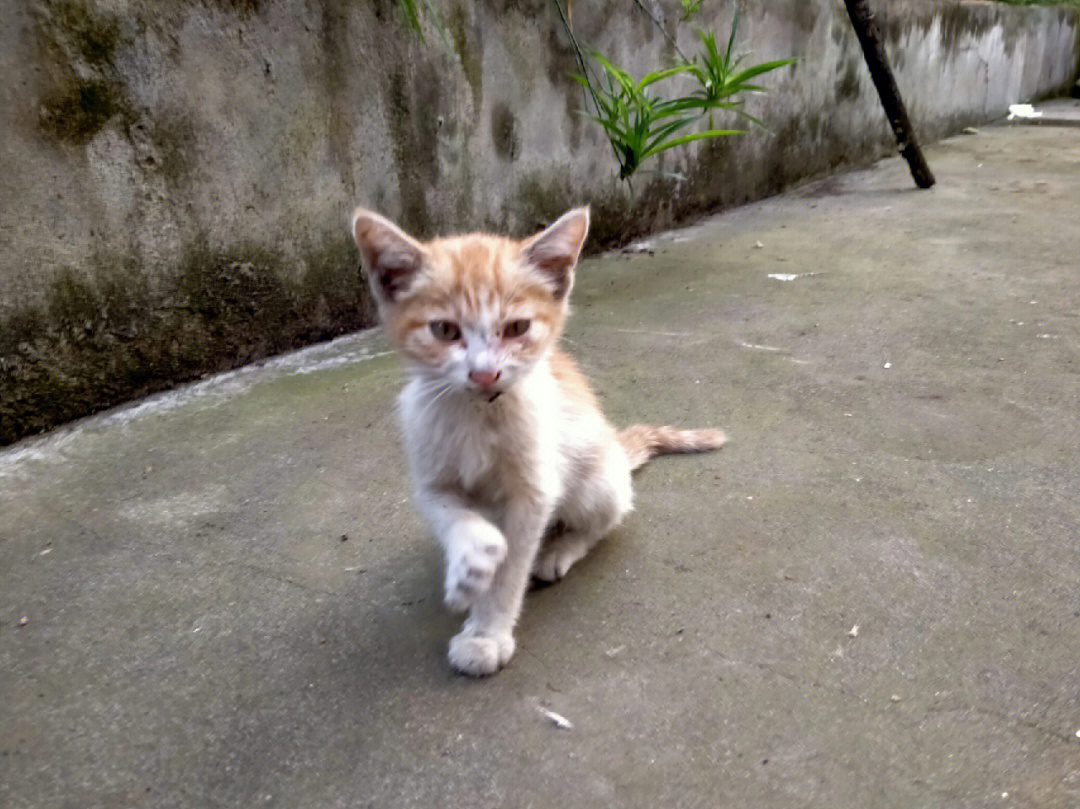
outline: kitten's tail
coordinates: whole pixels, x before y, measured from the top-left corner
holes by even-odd
[[[682,430],[667,426],[633,425],[621,431],[618,435],[618,440],[627,452],[632,470],[640,467],[651,458],[659,454],[700,452],[720,448],[728,439],[722,431],[712,429]]]

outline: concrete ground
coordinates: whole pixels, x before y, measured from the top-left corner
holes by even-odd
[[[938,186],[918,192],[897,159],[744,208],[655,239],[655,255],[607,256],[582,264],[568,345],[594,380],[614,421],[725,427],[734,439],[720,454],[656,459],[637,476],[637,513],[562,583],[529,594],[518,651],[508,670],[481,682],[452,674],[444,648],[458,622],[440,604],[440,555],[412,511],[392,407],[403,372],[377,335],[358,335],[103,415],[0,452],[0,805],[7,807],[831,807],[1077,807],[1080,803],[1080,145],[1074,128],[991,127],[928,149]],[[539,708],[562,714],[574,727],[561,730]]]

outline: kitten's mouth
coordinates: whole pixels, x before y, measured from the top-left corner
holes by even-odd
[[[473,395],[489,403],[493,402],[501,396],[506,391],[501,388],[488,387],[472,386],[470,390]]]

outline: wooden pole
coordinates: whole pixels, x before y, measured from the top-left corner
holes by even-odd
[[[885,54],[876,20],[866,0],[845,0],[845,4],[854,29],[860,42],[869,71],[898,142],[900,154],[907,160],[916,185],[921,188],[928,188],[934,185],[935,179],[916,140],[914,131]]]

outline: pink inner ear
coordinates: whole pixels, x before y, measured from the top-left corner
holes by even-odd
[[[377,261],[372,267],[381,289],[390,301],[394,301],[408,289],[421,266],[421,256],[414,251],[404,251],[391,247],[381,253]]]
[[[365,211],[360,211],[355,216],[353,234],[377,293],[392,303],[410,286],[423,264],[423,250],[421,246],[387,220]]]
[[[552,282],[555,298],[561,298],[568,292],[572,278],[572,271],[576,263],[588,230],[589,220],[587,209],[577,209],[566,214],[547,229],[527,243],[525,247],[525,255],[530,264],[542,272]]]

